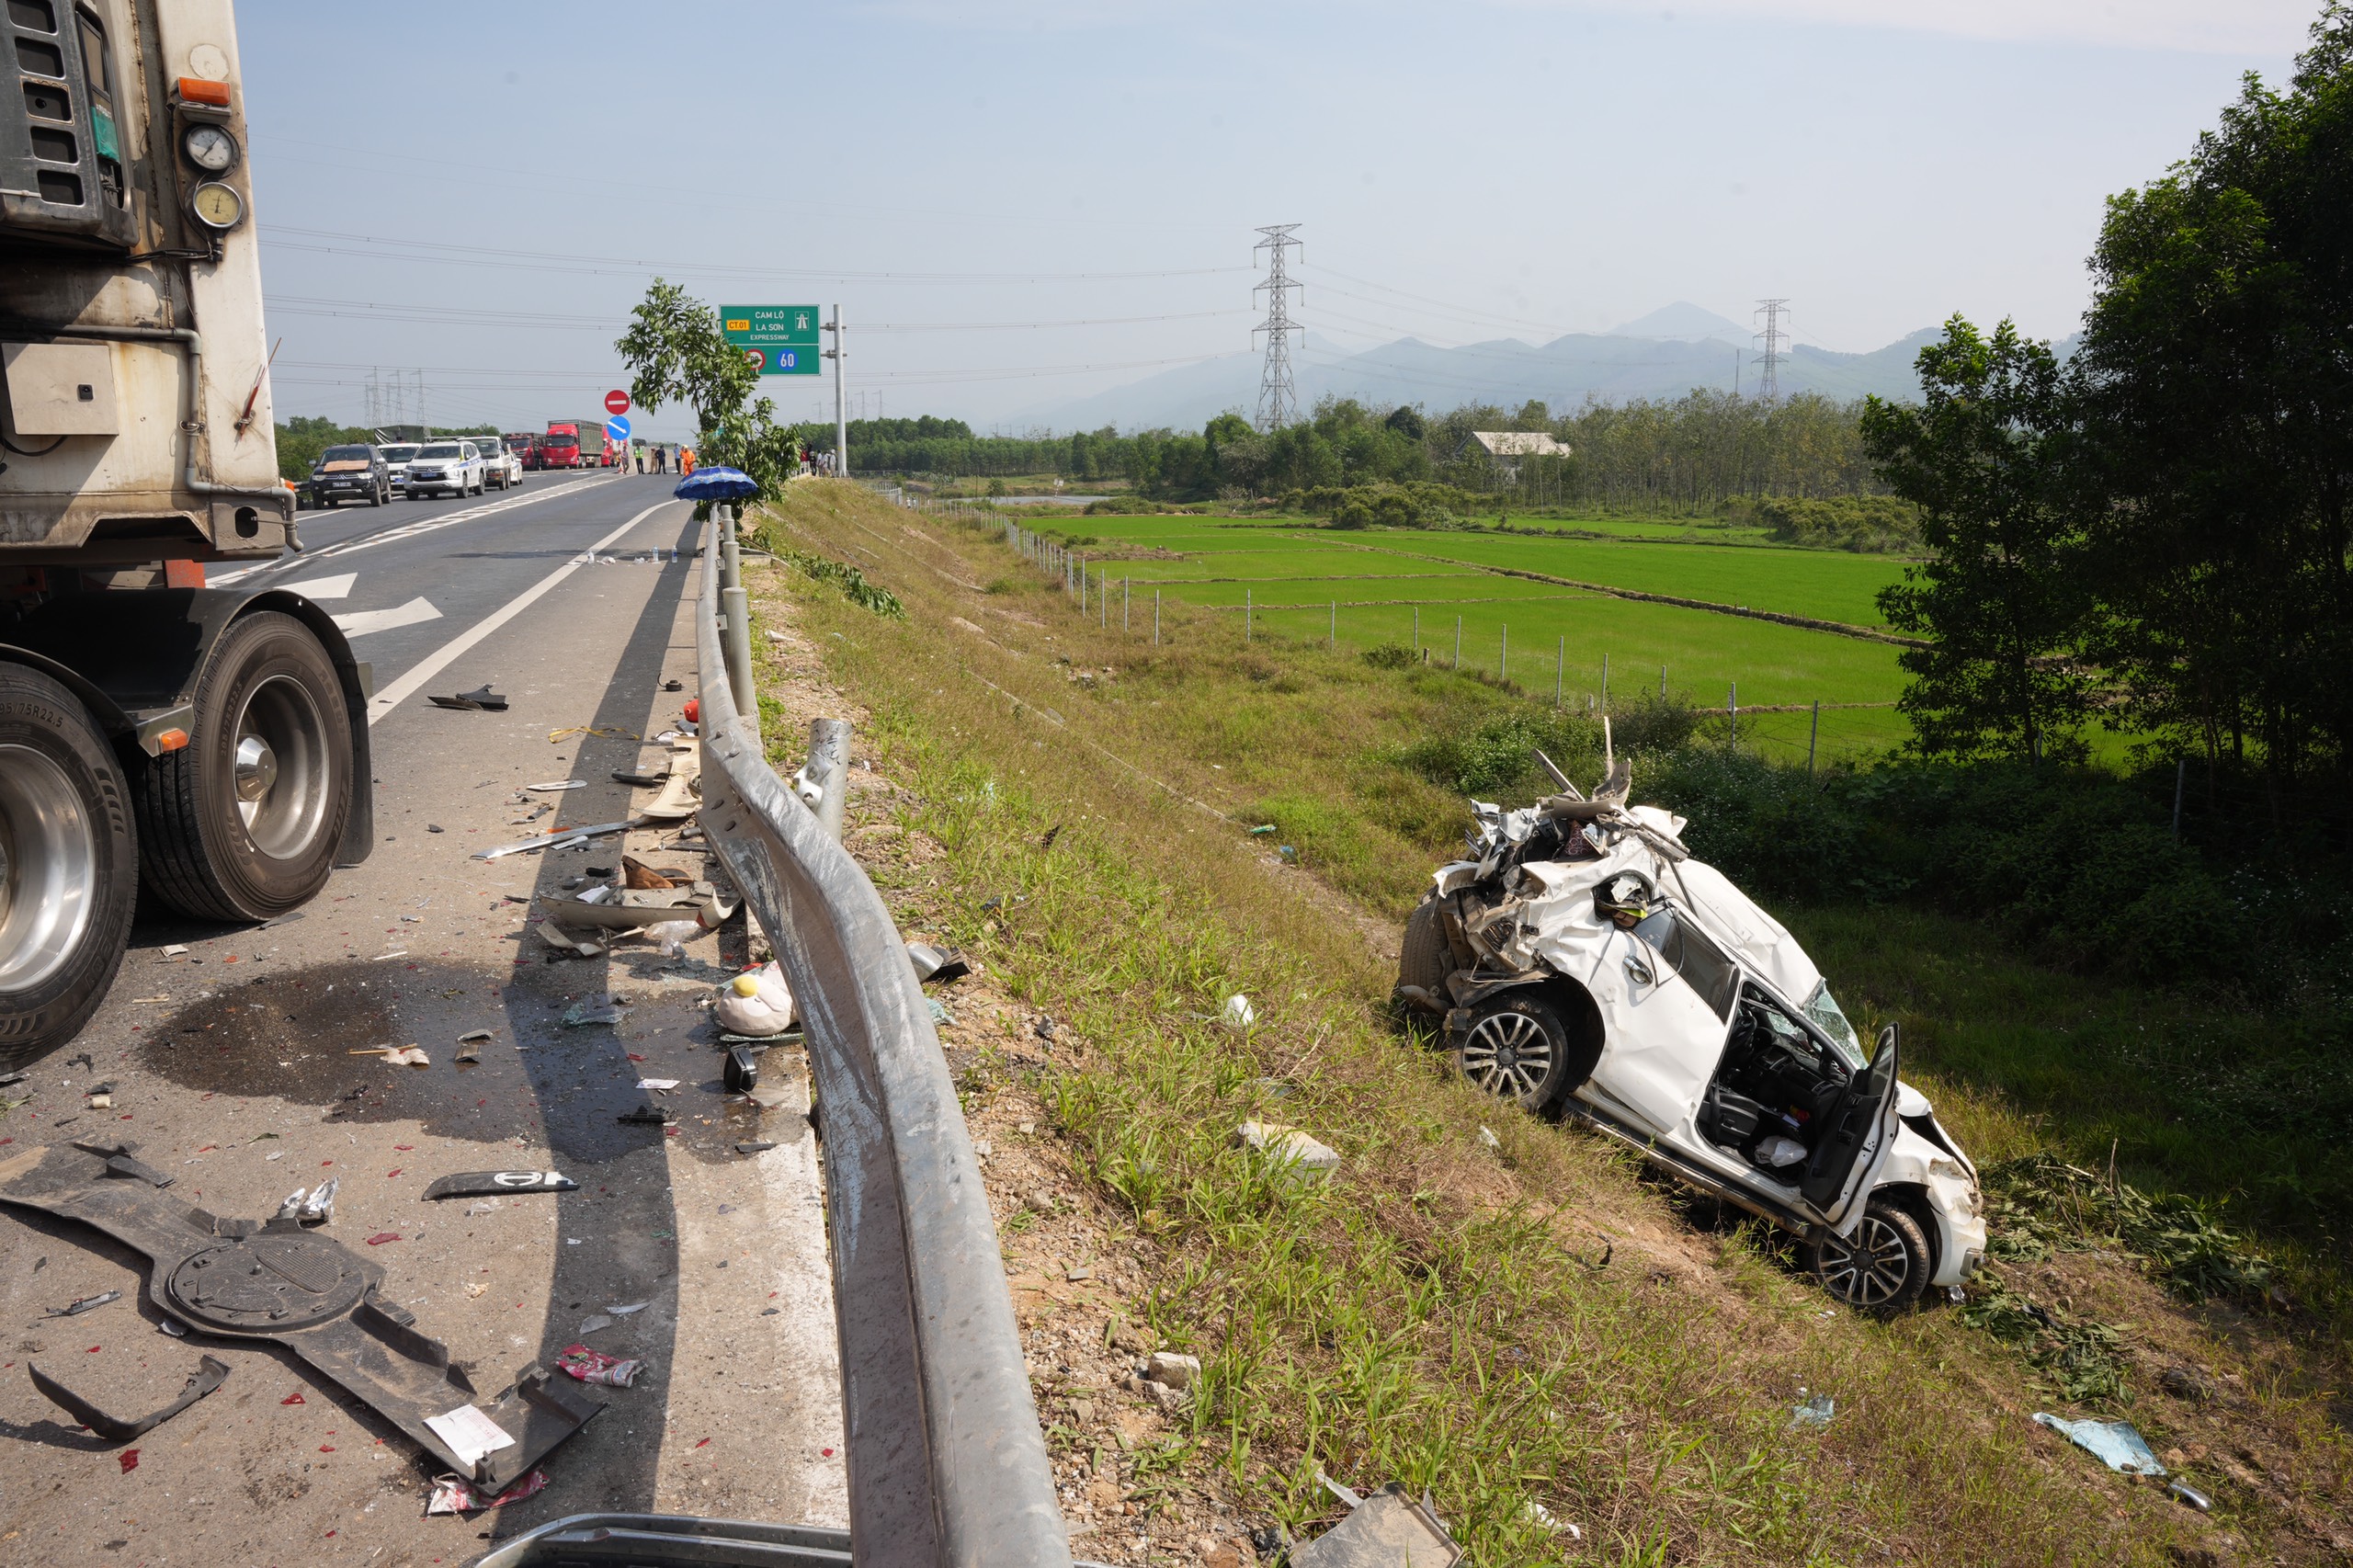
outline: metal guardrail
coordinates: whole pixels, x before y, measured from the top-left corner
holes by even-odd
[[[703,828],[778,953],[804,1025],[820,1113],[844,1398],[852,1559],[858,1565],[1069,1565],[1071,1558],[983,1181],[933,1024],[902,938],[872,884],[837,840],[847,726],[826,721],[799,796],[765,762],[751,688],[748,633],[730,508],[715,506],[706,531],[698,633]]]

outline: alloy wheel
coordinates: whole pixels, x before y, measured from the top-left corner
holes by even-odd
[[[1868,1213],[1852,1240],[1830,1236],[1821,1244],[1817,1274],[1827,1291],[1859,1308],[1879,1308],[1899,1298],[1908,1284],[1914,1263],[1904,1241],[1894,1226],[1876,1213]]]
[[[1463,1074],[1483,1091],[1504,1098],[1523,1099],[1536,1091],[1553,1071],[1556,1045],[1536,1019],[1518,1011],[1497,1011],[1479,1019],[1465,1037],[1461,1050]]]

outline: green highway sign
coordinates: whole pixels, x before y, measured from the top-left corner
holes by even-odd
[[[722,306],[722,334],[726,341],[740,347],[747,358],[756,363],[762,375],[814,375],[823,369],[819,351],[820,312],[817,306]]]

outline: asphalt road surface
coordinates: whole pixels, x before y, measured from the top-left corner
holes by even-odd
[[[841,1525],[847,1518],[835,1337],[814,1142],[804,1119],[723,1095],[707,998],[717,976],[746,960],[740,922],[669,957],[640,938],[597,959],[553,960],[529,902],[620,856],[623,842],[481,862],[475,852],[566,825],[617,821],[647,798],[610,774],[667,762],[663,742],[694,688],[695,529],[668,477],[536,474],[512,494],[301,515],[302,552],[212,581],[300,585],[336,616],[372,670],[376,849],[298,915],[256,929],[193,925],[144,910],[113,992],[85,1032],[1,1096],[0,1156],[93,1134],[136,1141],[140,1159],[176,1178],[169,1195],[222,1216],[267,1218],[290,1191],[341,1177],[330,1233],[386,1271],[383,1288],[489,1396],[574,1343],[646,1363],[632,1386],[584,1390],[605,1408],[544,1460],[539,1494],[474,1517],[426,1517],[432,1460],[369,1407],[275,1346],[161,1333],[141,1256],[83,1225],[20,1209],[0,1210],[0,1311],[9,1321],[0,1389],[0,1562],[460,1564],[503,1538],[563,1514],[618,1508]],[[98,1439],[31,1386],[30,1361],[109,1413],[133,1416],[170,1403],[207,1352],[232,1368],[220,1391],[129,1444]],[[426,1202],[422,1189],[440,1174],[513,1168],[558,1169],[582,1184],[576,1193]],[[648,863],[703,875],[702,851],[673,832],[636,832],[625,846]],[[506,712],[440,710],[426,698],[489,684],[511,699]],[[566,1027],[566,1009],[619,994],[620,1023]],[[420,1070],[353,1052],[415,1043],[431,1061]],[[670,1130],[616,1119],[652,1100],[676,1117]],[[460,1034],[490,1028],[478,1066],[454,1062]],[[47,1313],[110,1289],[123,1299],[70,1318]]]

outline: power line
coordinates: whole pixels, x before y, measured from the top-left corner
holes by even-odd
[[[1297,394],[1290,362],[1290,334],[1295,331],[1304,334],[1304,328],[1290,322],[1288,312],[1290,290],[1304,287],[1290,279],[1286,269],[1287,251],[1302,244],[1292,235],[1300,223],[1263,226],[1256,231],[1265,236],[1254,249],[1270,253],[1267,278],[1253,290],[1264,290],[1268,295],[1268,314],[1256,330],[1267,335],[1256,423],[1261,431],[1276,431],[1297,418]]]
[[[1781,325],[1781,318],[1786,313],[1789,301],[1786,297],[1759,300],[1756,313],[1765,316],[1765,327],[1756,335],[1764,347],[1756,358],[1761,369],[1759,381],[1759,398],[1769,403],[1779,398],[1778,369],[1785,356],[1781,347],[1786,336]]]

